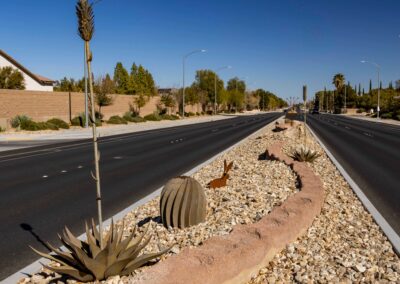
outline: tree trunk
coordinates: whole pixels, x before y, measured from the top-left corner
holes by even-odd
[[[95,172],[96,190],[97,198],[96,198],[98,210],[98,217],[100,241],[100,247],[103,248],[103,236],[102,231],[103,233],[102,213],[101,198],[100,177],[99,164],[100,154],[98,150],[98,145],[97,136],[95,112],[94,101],[93,82],[91,74],[91,67],[92,55],[90,51],[89,41],[85,41],[86,54],[88,55],[87,59],[87,63],[88,73],[89,85],[91,105],[92,128],[93,140],[94,152]]]

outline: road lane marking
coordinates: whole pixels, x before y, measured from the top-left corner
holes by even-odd
[[[80,169],[84,167],[82,165],[78,165],[77,168]]]
[[[66,170],[62,170],[61,173],[67,173],[67,171]]]
[[[122,156],[117,156],[113,157],[113,158],[117,160],[122,159]]]
[[[43,175],[42,178],[47,178],[49,176],[47,175]]]
[[[364,135],[369,137],[373,137],[374,136],[368,133],[364,132],[363,133]]]

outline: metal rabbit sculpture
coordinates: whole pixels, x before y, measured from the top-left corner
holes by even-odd
[[[228,165],[225,159],[224,161],[224,171],[222,176],[223,177],[212,180],[208,185],[210,188],[218,188],[226,186],[227,179],[229,178],[229,174],[228,173],[232,167],[233,166],[233,162],[230,162]]]

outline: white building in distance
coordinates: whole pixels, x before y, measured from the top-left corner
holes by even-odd
[[[55,81],[45,77],[33,73],[18,62],[2,50],[0,48],[0,67],[11,67],[18,70],[23,74],[25,86],[25,90],[34,91],[53,91],[53,86]]]

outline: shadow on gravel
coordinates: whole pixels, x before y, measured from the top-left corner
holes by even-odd
[[[162,224],[161,216],[156,216],[158,217],[148,217],[138,222],[138,227],[142,227],[143,226],[151,221],[155,222],[156,223]]]

